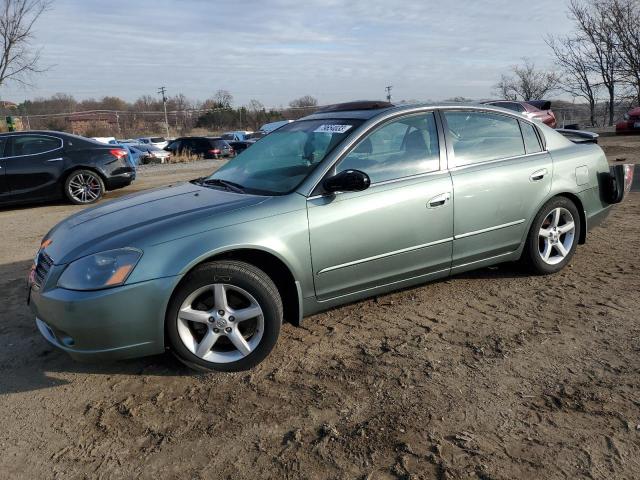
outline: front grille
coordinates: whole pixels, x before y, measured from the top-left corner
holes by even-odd
[[[34,284],[39,288],[42,286],[51,268],[54,263],[53,259],[45,252],[41,251],[38,256],[34,279]]]

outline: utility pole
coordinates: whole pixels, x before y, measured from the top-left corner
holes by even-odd
[[[391,91],[393,87],[394,86],[388,85],[390,86],[386,86],[385,89],[387,93],[386,97],[388,102],[391,102]]]
[[[169,138],[169,126],[167,112],[166,101],[167,103],[166,93],[166,89],[163,85],[162,87],[159,87],[158,94],[161,94],[163,103],[164,111],[166,133],[166,137],[168,141]]]
[[[25,99],[24,103],[23,101],[24,108],[24,112],[26,116],[27,130],[31,130],[29,118],[28,112],[26,106],[26,104],[27,100]],[[24,125],[23,126],[24,128]]]

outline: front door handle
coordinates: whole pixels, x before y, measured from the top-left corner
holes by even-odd
[[[544,168],[533,172],[530,176],[530,180],[533,181],[538,181],[543,179],[544,177],[548,172],[546,168]]]
[[[447,192],[440,194],[430,199],[427,205],[427,208],[435,208],[444,206],[449,202],[450,198],[450,192]]]

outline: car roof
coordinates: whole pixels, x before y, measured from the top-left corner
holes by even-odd
[[[474,109],[488,111],[494,111],[514,115],[514,112],[504,108],[483,103],[469,102],[445,102],[443,103],[421,103],[394,105],[382,108],[361,110],[339,111],[318,112],[300,119],[299,121],[304,120],[341,119],[357,119],[368,120],[382,114],[388,114],[392,112],[402,113],[420,109],[456,109],[460,108],[469,109]]]
[[[87,137],[82,137],[64,132],[44,130],[28,130],[26,131],[22,131],[6,132],[0,133],[0,137],[5,136],[17,135],[34,134],[48,135],[61,136],[69,136],[84,139],[90,139]]]
[[[28,130],[24,131],[20,131],[8,132],[0,133],[0,138],[12,136],[23,135],[41,135],[65,138],[69,141],[72,140],[90,143],[90,144],[102,146],[109,146],[109,144],[98,141],[93,139],[94,138],[85,137],[65,132],[45,130]]]

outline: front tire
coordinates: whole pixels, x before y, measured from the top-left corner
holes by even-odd
[[[555,197],[548,201],[540,210],[534,219],[528,236],[523,258],[533,272],[542,275],[555,273],[563,269],[570,261],[576,250],[581,231],[580,215],[574,203],[566,197]]]
[[[166,317],[167,334],[173,352],[183,363],[194,369],[204,371],[240,371],[250,369],[266,358],[276,344],[283,318],[283,308],[281,298],[273,281],[261,270],[247,263],[236,261],[214,261],[200,266],[190,272],[175,292],[170,302]]]
[[[104,183],[100,175],[93,171],[89,170],[76,170],[71,173],[66,180],[64,186],[65,195],[69,201],[75,204],[82,205],[92,204],[100,199],[103,195],[105,191]]]

